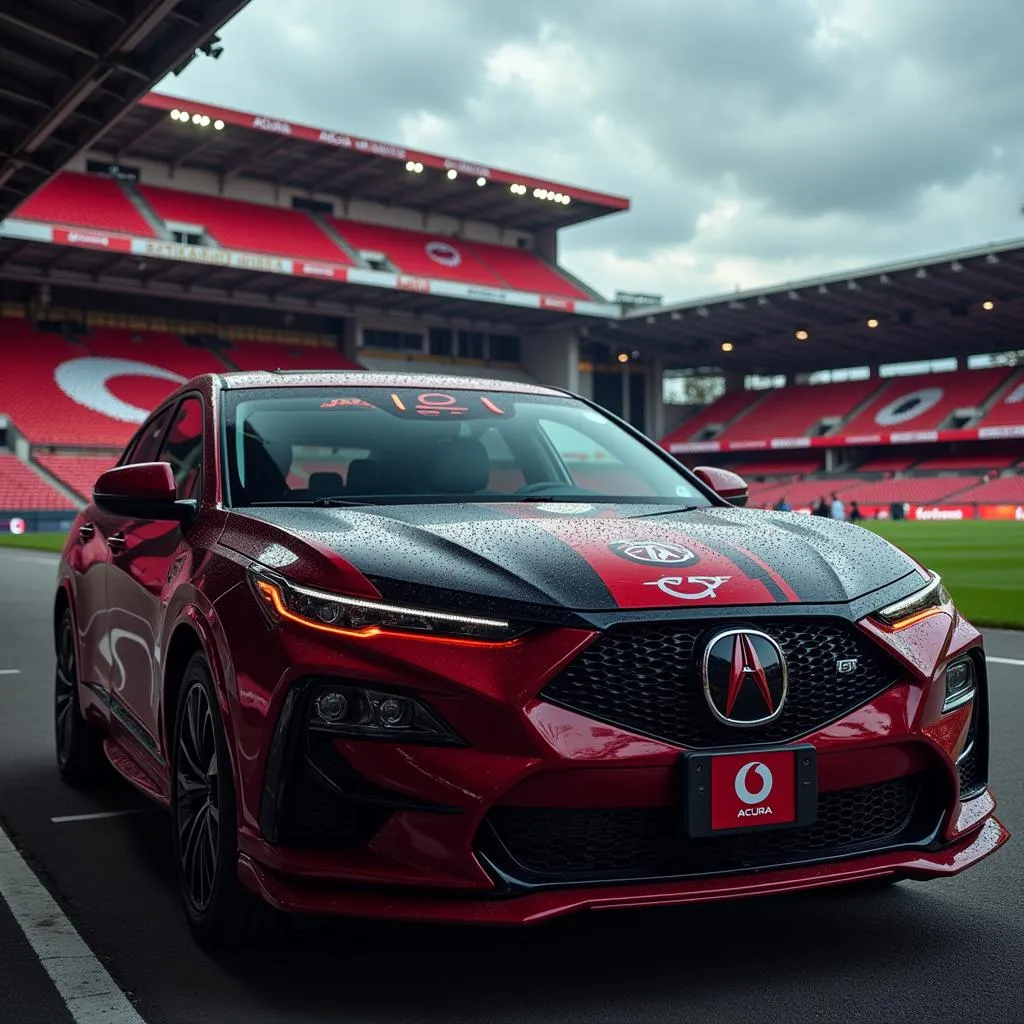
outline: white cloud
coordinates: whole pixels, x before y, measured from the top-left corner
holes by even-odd
[[[987,0],[983,7],[952,0],[641,0],[522,0],[512,5],[453,0],[396,0],[372,7],[350,0],[294,0],[288,6],[257,0],[224,31],[225,55],[217,62],[201,60],[163,88],[186,95],[318,124],[633,197],[634,211],[565,232],[561,259],[573,272],[609,294],[619,288],[680,298],[769,283],[1024,234],[1020,209],[1024,196],[1024,80],[1019,74],[1024,5],[1017,0]]]

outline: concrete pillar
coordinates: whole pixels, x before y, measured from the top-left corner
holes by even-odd
[[[522,337],[522,361],[524,369],[540,383],[567,389],[580,394],[581,386],[579,364],[579,338],[572,330],[539,333]]]

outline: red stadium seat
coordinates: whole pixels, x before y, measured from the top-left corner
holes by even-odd
[[[554,268],[532,252],[510,247],[478,242],[463,241],[459,243],[469,254],[503,280],[512,289],[580,300],[592,300],[591,296],[564,277]]]
[[[956,411],[963,408],[976,408],[985,402],[1006,380],[1012,371],[1008,367],[979,370],[964,370],[953,373],[933,374],[891,379],[869,406],[842,428],[843,435],[871,434],[880,431],[912,431],[937,429]]]
[[[243,251],[285,256],[348,265],[352,262],[312,217],[302,211],[152,186],[139,185],[139,192],[162,220],[202,226],[222,247]]]
[[[153,238],[154,232],[129,199],[119,183],[109,178],[64,171],[31,197],[15,211],[13,217],[73,227],[83,227]]]
[[[713,402],[697,411],[664,437],[659,444],[668,450],[671,444],[693,441],[701,431],[710,426],[727,423],[762,397],[761,393],[738,390],[728,392]]]
[[[1024,474],[1019,474],[999,477],[957,495],[957,502],[989,504],[1024,504]]]
[[[955,497],[958,504],[961,500],[961,493],[978,482],[978,477],[956,476],[902,478],[864,483],[850,492],[850,497],[865,505],[882,505],[897,502],[912,504],[938,502]]]
[[[0,510],[9,511],[36,510],[59,510],[74,509],[74,504],[49,484],[36,472],[13,454],[0,452]]]
[[[338,350],[320,346],[295,347],[279,344],[250,341],[233,341],[233,347],[225,352],[226,359],[239,369],[247,371],[284,369],[297,370],[356,370],[362,368],[349,360]]]
[[[473,257],[463,241],[444,236],[358,222],[329,218],[328,222],[348,244],[358,251],[381,253],[400,271],[404,274],[478,284],[491,288],[507,288],[507,284],[494,273]]]
[[[849,478],[826,478],[767,485],[751,490],[751,504],[760,506],[767,505],[774,506],[785,496],[793,508],[807,507],[815,503],[822,497],[829,499],[833,491],[844,497],[863,483],[861,479]]]
[[[37,333],[27,321],[0,319],[0,339],[6,350],[5,374],[0,380],[0,413],[6,413],[33,444],[78,447],[88,446],[121,448],[130,438],[144,415],[183,381],[199,373],[224,371],[225,367],[211,352],[189,347],[170,335],[98,329],[84,344],[72,344],[57,335]]]
[[[979,424],[980,427],[1024,426],[1024,371],[1020,371],[1013,379],[1000,398],[986,414]]]
[[[84,455],[52,454],[35,456],[36,461],[65,485],[85,500],[91,500],[94,485],[100,475],[115,464],[117,457],[113,455],[88,456]]]
[[[870,396],[879,386],[877,379],[830,384],[793,386],[767,392],[761,402],[740,420],[726,429],[721,438],[725,440],[744,440],[799,437],[807,436],[820,421],[828,417],[846,417]]]

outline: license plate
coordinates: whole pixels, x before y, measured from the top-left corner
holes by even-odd
[[[687,753],[683,759],[684,810],[687,834],[696,837],[811,825],[817,818],[817,781],[816,752],[813,746],[802,745],[773,749],[755,748],[714,752]]]

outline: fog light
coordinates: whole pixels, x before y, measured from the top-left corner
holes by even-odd
[[[945,673],[945,694],[943,710],[945,712],[961,706],[973,699],[976,687],[974,665],[972,659],[966,658],[955,662],[948,666]]]
[[[343,720],[348,710],[349,704],[347,699],[342,693],[331,691],[319,695],[315,702],[315,711],[320,720],[328,724],[336,724]]]
[[[412,718],[413,708],[409,701],[399,698],[390,697],[381,702],[377,709],[377,718],[382,725],[388,728],[398,728],[408,725]]]

